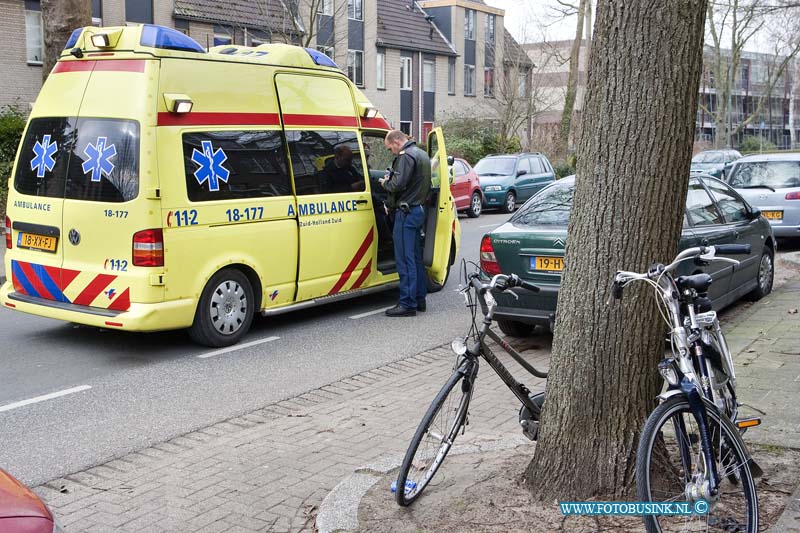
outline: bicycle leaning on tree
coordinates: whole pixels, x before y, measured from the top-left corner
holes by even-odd
[[[463,433],[468,422],[468,410],[478,371],[480,357],[485,360],[522,404],[519,415],[519,421],[524,434],[531,440],[536,440],[544,393],[532,394],[524,384],[517,381],[486,344],[487,337],[497,343],[518,363],[531,374],[540,378],[547,378],[547,372],[539,370],[526,361],[519,353],[491,329],[496,303],[491,291],[505,292],[517,288],[538,292],[540,288],[513,275],[497,274],[485,283],[479,269],[466,276],[466,263],[462,263],[462,272],[465,276],[464,284],[460,291],[472,313],[472,326],[466,338],[454,340],[451,346],[456,356],[453,373],[434,399],[419,425],[407,450],[394,486],[397,504],[407,506],[414,502],[428,485],[449,452],[459,432]],[[483,316],[480,326],[477,321],[479,306]]]
[[[750,245],[719,245],[690,248],[678,254],[670,265],[655,264],[645,273],[619,271],[615,274],[611,293],[617,299],[622,298],[624,286],[634,281],[643,281],[653,287],[660,313],[670,329],[671,355],[659,362],[658,369],[666,383],[666,390],[658,397],[660,403],[649,416],[640,437],[636,465],[637,498],[645,502],[689,501],[698,510],[708,512],[686,516],[644,516],[647,532],[676,529],[681,531],[710,530],[757,532],[758,528],[758,504],[754,477],[760,476],[761,470],[751,457],[741,437],[747,428],[760,424],[760,418],[739,418],[733,361],[715,312],[707,295],[713,279],[706,273],[674,277],[673,272],[682,262],[692,260],[700,267],[721,260],[738,266],[739,262],[716,254],[736,255],[750,253]]]

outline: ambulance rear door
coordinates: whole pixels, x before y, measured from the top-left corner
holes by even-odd
[[[451,262],[451,249],[455,232],[456,216],[450,189],[447,155],[441,128],[436,128],[429,133],[427,141],[428,152],[431,161],[432,188],[429,203],[426,207],[427,215],[426,221],[425,244],[423,252],[423,261],[426,266],[430,280],[436,285],[441,286],[446,280]]]
[[[161,240],[157,193],[158,186],[155,159],[155,94],[159,65],[158,60],[132,59],[101,59],[94,62],[73,133],[63,212],[64,253],[63,272],[75,278],[65,287],[65,294],[72,304],[96,308],[98,314],[128,311],[132,300],[149,303],[163,300],[163,288],[151,283],[150,275],[163,272],[163,244]],[[154,249],[160,250],[161,262],[134,254],[134,247],[149,256]],[[120,322],[108,325],[123,326]]]
[[[358,133],[358,119],[350,87],[344,79],[317,75],[278,73],[275,78],[281,109],[281,116],[289,151],[295,192],[297,199],[297,217],[300,234],[297,301],[302,301],[364,287],[375,270],[375,218],[366,179]]]

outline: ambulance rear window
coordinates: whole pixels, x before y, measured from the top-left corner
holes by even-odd
[[[253,198],[292,195],[282,135],[280,131],[214,131],[183,133],[183,152],[187,193],[189,200],[194,202],[244,198]]]
[[[137,196],[139,187],[138,162],[139,127],[135,121],[110,119],[63,117],[33,119],[30,123],[20,151],[14,183],[15,189],[22,194],[34,196],[117,203],[132,200]]]

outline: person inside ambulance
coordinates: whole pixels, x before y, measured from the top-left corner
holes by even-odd
[[[324,193],[341,193],[357,191],[363,191],[365,186],[364,179],[356,170],[353,166],[353,159],[354,155],[351,149],[345,144],[339,144],[334,149],[334,156],[326,161],[323,169],[319,172],[318,181],[320,187],[320,191]]]

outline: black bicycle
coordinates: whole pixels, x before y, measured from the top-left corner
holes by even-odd
[[[547,379],[547,372],[538,370],[524,359],[519,353],[491,329],[496,302],[491,291],[510,291],[515,288],[538,292],[538,287],[522,280],[516,275],[496,275],[486,284],[479,270],[468,275],[462,289],[467,305],[472,311],[472,326],[466,338],[453,341],[452,348],[457,357],[453,373],[434,399],[419,425],[406,453],[395,486],[396,502],[402,506],[407,506],[414,502],[428,485],[446,457],[459,432],[463,433],[468,422],[468,409],[479,367],[479,358],[483,357],[522,404],[519,415],[519,420],[524,434],[532,440],[536,440],[544,393],[533,395],[525,385],[517,381],[492,352],[485,342],[487,337],[502,347],[513,359],[534,376]],[[483,318],[480,327],[476,320],[478,307],[482,310]]]

